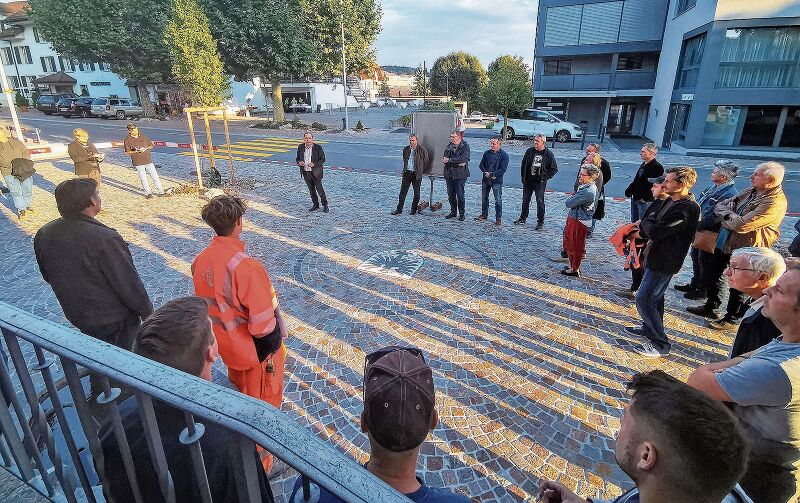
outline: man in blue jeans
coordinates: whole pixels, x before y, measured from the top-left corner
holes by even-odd
[[[465,183],[469,176],[468,164],[470,159],[470,148],[458,131],[454,130],[450,134],[451,142],[445,149],[442,160],[444,164],[444,177],[446,182],[448,197],[450,205],[450,213],[444,217],[450,219],[457,217],[459,221],[465,221],[465,198],[464,193]]]
[[[537,223],[535,230],[542,230],[545,217],[545,201],[544,197],[547,181],[555,176],[558,170],[557,162],[554,155],[545,145],[546,139],[544,135],[538,133],[534,138],[534,145],[526,150],[521,163],[521,179],[523,191],[522,206],[520,216],[513,224],[524,225],[529,214],[530,202],[532,195],[536,195]]]
[[[30,207],[32,195],[33,181],[33,177],[29,176],[22,180],[12,174],[12,161],[19,158],[30,159],[30,155],[27,150],[23,142],[14,138],[11,138],[7,130],[0,128],[0,168],[4,181],[8,188],[3,193],[10,192],[18,218],[23,219],[27,213],[32,212]]]
[[[479,166],[483,174],[482,183],[482,203],[481,214],[474,219],[477,221],[484,221],[488,219],[489,192],[493,192],[495,204],[496,225],[501,225],[502,215],[502,194],[503,176],[508,166],[509,158],[507,153],[501,149],[501,138],[495,137],[490,140],[490,149],[484,153]]]
[[[654,178],[664,175],[664,168],[656,159],[658,148],[654,143],[648,143],[643,145],[640,152],[640,156],[643,161],[633,179],[625,191],[625,196],[631,198],[631,221],[634,222],[643,218],[646,209],[654,200],[650,190],[653,184],[648,180]]]
[[[638,312],[642,319],[642,327],[625,327],[626,332],[649,339],[634,350],[641,355],[650,358],[663,357],[669,355],[671,345],[665,333],[663,322],[664,308],[664,295],[673,275],[679,272],[692,244],[699,221],[700,208],[690,191],[697,179],[696,171],[690,167],[683,166],[675,168],[670,168],[662,184],[662,191],[669,196],[655,211],[649,212],[645,218],[639,222],[639,235],[650,240],[643,279],[636,296],[636,304]]]

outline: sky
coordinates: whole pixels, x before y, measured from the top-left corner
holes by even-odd
[[[475,55],[485,67],[497,57],[504,54],[521,55],[530,67],[532,61],[538,0],[382,0],[382,30],[375,43],[378,63],[382,65],[398,65],[416,67],[425,59],[429,69],[437,58],[454,51],[462,50]]]

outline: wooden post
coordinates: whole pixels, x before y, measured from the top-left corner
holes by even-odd
[[[198,181],[198,186],[200,191],[204,190],[203,189],[203,184],[201,171],[201,167],[199,158],[197,146],[194,135],[193,118],[192,120],[191,112],[187,110],[186,112],[192,149],[193,153]]]
[[[208,111],[204,109],[203,113],[204,121],[206,132],[206,138],[209,157],[211,168],[212,173],[216,171],[213,143],[212,138],[208,116]]]
[[[230,179],[229,183],[233,184],[235,180],[234,165],[231,148],[231,143],[227,115],[227,107],[223,112],[223,118],[227,149],[229,160]]]

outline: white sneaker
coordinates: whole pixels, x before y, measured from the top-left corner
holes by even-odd
[[[644,342],[638,347],[634,348],[634,351],[643,356],[649,358],[658,358],[665,357],[669,355],[669,350],[663,351],[659,350],[653,346],[652,342]]]

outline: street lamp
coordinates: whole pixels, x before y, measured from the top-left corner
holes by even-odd
[[[341,40],[342,60],[343,82],[344,103],[345,113],[345,130],[349,130],[348,94],[347,91],[348,86],[347,81],[346,63],[345,54],[345,41],[344,34],[343,11],[340,22],[341,30]]]

